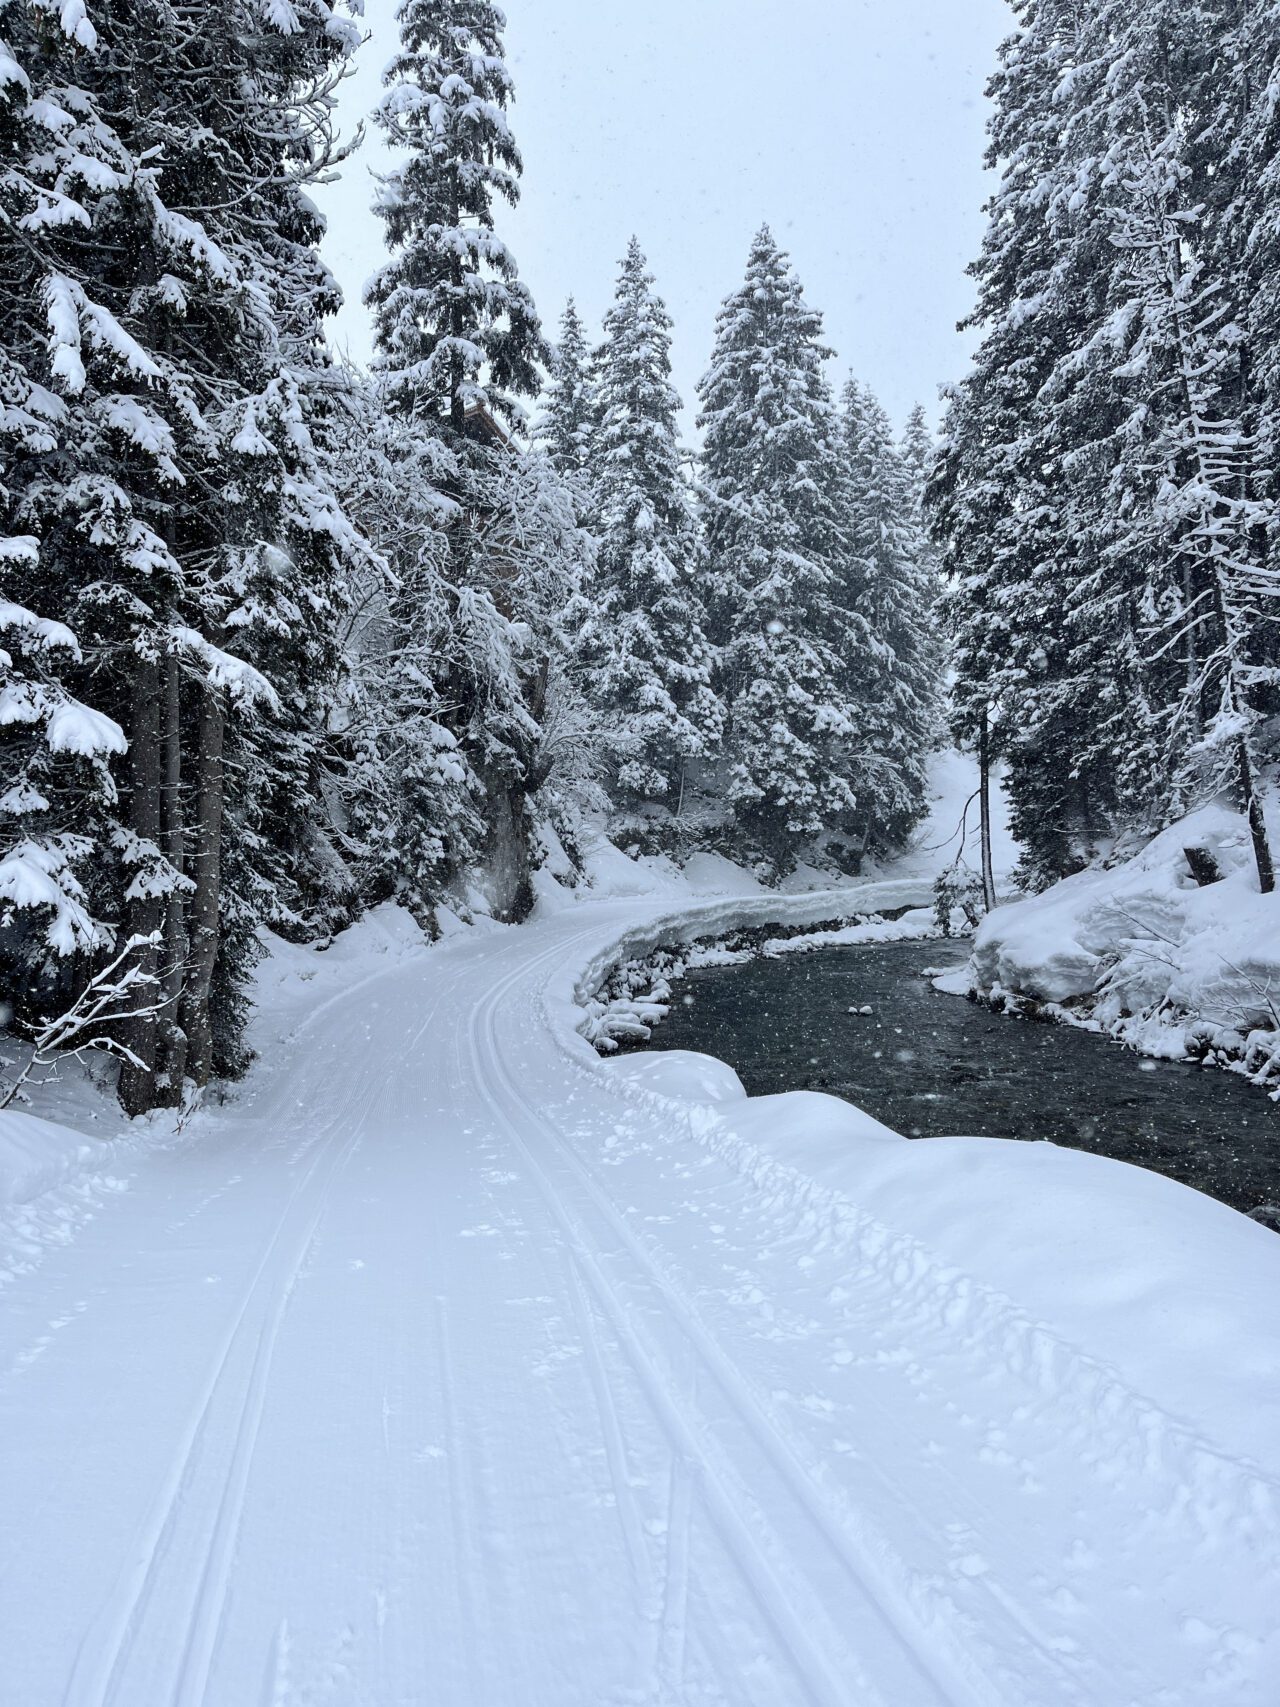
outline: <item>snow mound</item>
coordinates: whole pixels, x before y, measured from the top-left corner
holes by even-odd
[[[977,932],[970,969],[970,988],[996,1002],[1038,1004],[1054,1016],[1086,1022],[1147,1053],[1169,1058],[1208,1057],[1236,1066],[1263,1084],[1280,1080],[1280,1025],[1276,1003],[1280,982],[1280,894],[1259,894],[1244,820],[1218,805],[1194,813],[1155,837],[1138,855],[1110,869],[1083,871],[1028,899],[992,912]],[[1201,886],[1191,874],[1186,849],[1202,849],[1215,863],[1222,876]]]
[[[103,1146],[91,1142],[82,1134],[52,1121],[12,1110],[0,1111],[0,1207],[26,1203],[82,1172],[99,1153]]]
[[[745,1101],[746,1092],[738,1076],[730,1066],[714,1057],[692,1051],[674,1050],[617,1057],[603,1063],[610,1075],[644,1090],[669,1098],[699,1104],[713,1104]]]
[[[1280,1292],[1280,1238],[1209,1197],[1146,1169],[1050,1144],[964,1136],[910,1141],[850,1104],[814,1091],[746,1099],[728,1093],[714,1062],[673,1053],[675,1057],[631,1056],[598,1065],[633,1094],[685,1105],[673,1123],[736,1166],[784,1219],[804,1249],[837,1249],[847,1274],[879,1274],[936,1330],[954,1335],[957,1347],[980,1339],[993,1371],[1006,1368],[1044,1388],[1085,1441],[1123,1424],[1170,1456],[1170,1468],[1210,1505],[1222,1474],[1232,1483],[1232,1500],[1247,1505],[1261,1476],[1269,1500],[1280,1495],[1280,1325],[1271,1303]]]

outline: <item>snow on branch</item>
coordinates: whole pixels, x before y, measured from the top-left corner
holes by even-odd
[[[125,1022],[136,1024],[160,1013],[166,1002],[158,979],[138,964],[137,950],[158,947],[162,939],[161,932],[131,936],[112,960],[91,979],[73,1003],[60,1014],[27,1027],[33,1046],[31,1055],[16,1079],[0,1095],[0,1110],[22,1095],[23,1087],[35,1068],[53,1066],[62,1055],[80,1056],[89,1049],[102,1049],[136,1066],[143,1066],[136,1054],[107,1028]],[[138,1002],[138,991],[154,990],[154,999]]]
[[[184,652],[205,666],[209,683],[214,686],[226,688],[233,703],[240,705],[266,704],[273,711],[279,711],[279,699],[275,689],[265,676],[251,665],[220,648],[193,629],[185,627],[174,627],[169,630],[169,637],[176,650]]]

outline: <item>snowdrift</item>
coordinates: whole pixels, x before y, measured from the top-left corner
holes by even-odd
[[[80,1172],[101,1155],[103,1145],[90,1141],[82,1134],[48,1120],[8,1108],[0,1113],[0,1208],[26,1203],[43,1193],[53,1189]]]
[[[1036,896],[993,911],[976,933],[967,987],[986,999],[1104,1030],[1137,1050],[1165,1058],[1205,1058],[1229,1065],[1280,1092],[1280,894],[1259,894],[1244,820],[1216,805],[1200,810],[1156,836],[1138,855],[1111,869],[1080,872]],[[1218,880],[1199,886],[1185,857],[1188,847],[1207,850],[1223,875]]]
[[[674,1128],[729,1160],[768,1198],[812,1252],[837,1253],[848,1274],[873,1272],[962,1344],[979,1337],[988,1348],[992,1373],[1010,1363],[1064,1406],[1082,1439],[1122,1426],[1181,1465],[1189,1488],[1202,1485],[1206,1500],[1226,1464],[1280,1496],[1280,1325],[1273,1304],[1280,1291],[1280,1237],[1203,1194],[1147,1170],[1047,1143],[965,1137],[909,1141],[853,1106],[815,1091],[749,1099],[729,1067],[704,1056],[674,1051],[612,1059],[598,1064],[626,1094],[665,1105]]]

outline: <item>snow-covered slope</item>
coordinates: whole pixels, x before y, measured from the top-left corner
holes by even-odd
[[[1085,1021],[1152,1055],[1218,1054],[1264,1083],[1280,1082],[1280,894],[1259,894],[1244,820],[1223,807],[1204,808],[1159,834],[1138,855],[1108,870],[1082,871],[1038,895],[992,912],[977,932],[967,985],[991,999],[1029,999],[1061,1017]],[[1209,850],[1223,874],[1219,881],[1197,886],[1184,853],[1188,847]]]
[[[822,918],[824,899],[710,901],[689,921],[687,900],[573,904],[526,927],[466,933],[423,953],[391,914],[318,954],[291,949],[265,969],[261,1036],[282,1040],[233,1106],[203,1116],[177,1141],[126,1155],[119,1189],[48,1241],[40,1268],[11,1279],[0,1320],[0,1698],[31,1707],[392,1707],[666,1707],[677,1702],[748,1707],[1273,1707],[1279,1690],[1280,1240],[1193,1192],[1096,1158],[974,1139],[911,1145],[847,1106],[813,1094],[746,1101],[728,1068],[694,1057],[601,1063],[579,1033],[575,996],[612,952],[781,907]]]

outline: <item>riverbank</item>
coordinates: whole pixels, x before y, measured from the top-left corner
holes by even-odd
[[[1245,819],[1221,806],[1209,806],[1170,826],[1130,859],[1108,868],[1083,871],[1035,895],[996,909],[979,926],[966,977],[949,980],[946,989],[970,993],[999,1010],[1098,1031],[1151,1058],[1208,1063],[1242,1076],[1280,1101],[1280,894],[1259,894]]]
[[[1142,1166],[1194,1187],[1247,1214],[1280,1198],[1280,1110],[1239,1079],[1204,1070],[1196,1063],[1143,1059],[1083,1030],[1023,1022],[933,990],[930,975],[941,967],[962,970],[971,944],[933,940],[823,949],[798,959],[762,959],[692,967],[668,989],[653,1050],[696,1050],[729,1062],[753,1097],[793,1089],[824,1091],[844,1099],[908,1136],[931,1138],[961,1131],[982,1136],[1046,1141]]]

